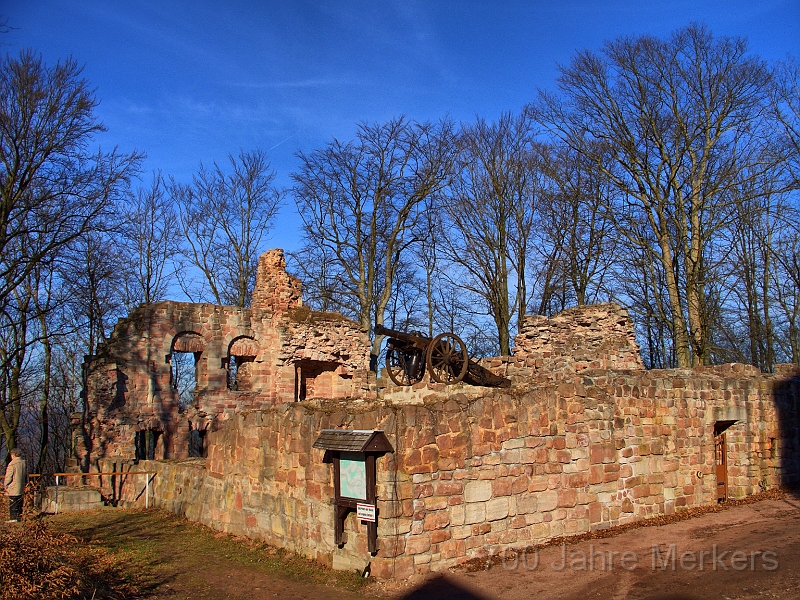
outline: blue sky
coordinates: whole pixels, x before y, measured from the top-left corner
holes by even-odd
[[[230,153],[258,148],[267,151],[281,186],[290,186],[298,149],[308,152],[335,138],[350,140],[359,121],[378,122],[403,114],[420,121],[448,116],[458,121],[470,121],[477,115],[494,120],[504,110],[518,111],[541,88],[553,87],[557,63],[567,63],[578,49],[599,49],[603,42],[623,35],[654,34],[662,37],[694,20],[706,23],[716,35],[747,36],[752,51],[771,61],[800,53],[800,0],[648,0],[422,1],[249,1],[200,2],[88,0],[2,0],[0,13],[14,29],[0,38],[6,52],[14,54],[26,46],[40,51],[48,64],[70,55],[81,63],[101,102],[97,113],[110,130],[99,138],[99,144],[147,152],[145,167],[187,182],[200,163],[223,162]],[[298,222],[291,200],[279,217],[270,245],[296,250]]]

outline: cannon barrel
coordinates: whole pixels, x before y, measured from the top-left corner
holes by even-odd
[[[418,343],[422,342],[425,345],[431,341],[431,338],[390,329],[380,324],[374,326],[374,333],[377,335],[385,335],[405,342]]]

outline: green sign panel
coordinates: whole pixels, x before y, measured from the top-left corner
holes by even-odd
[[[365,455],[363,453],[355,452],[341,452],[339,465],[340,471],[340,496],[362,500],[367,500],[367,489]]]

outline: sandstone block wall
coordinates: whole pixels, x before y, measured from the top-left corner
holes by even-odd
[[[302,286],[300,281],[286,272],[286,263],[282,250],[271,250],[259,256],[258,272],[255,286],[251,298],[251,308],[268,310],[277,315],[287,314],[290,309],[302,306]]]
[[[395,402],[391,393],[369,403],[302,402],[234,416],[212,435],[206,465],[157,462],[140,463],[136,468],[161,470],[154,487],[156,504],[224,531],[259,538],[341,568],[363,567],[369,561],[376,576],[398,577],[438,570],[497,551],[716,502],[714,427],[720,421],[736,421],[727,431],[729,496],[741,497],[781,483],[797,483],[800,452],[798,405],[800,372],[788,370],[767,376],[741,364],[700,370],[616,371],[585,369],[555,382],[492,391],[464,385],[434,388],[418,405]],[[322,452],[311,447],[322,428],[384,429],[396,451],[378,460],[379,554],[368,556],[365,528],[351,516],[346,523],[347,542],[342,550],[333,545],[332,466],[322,463]]]
[[[299,282],[285,274],[282,253],[263,256],[252,309],[166,302],[138,309],[119,324],[100,354],[87,362],[88,421],[84,456],[99,458],[91,465],[103,471],[157,471],[152,484],[153,504],[226,532],[258,538],[340,568],[362,568],[371,561],[373,575],[399,578],[438,570],[507,549],[717,502],[715,434],[726,426],[728,497],[741,497],[780,484],[800,482],[800,370],[786,365],[770,376],[746,365],[652,371],[643,370],[627,312],[613,304],[573,309],[551,319],[529,316],[517,338],[514,356],[483,360],[484,366],[512,381],[511,388],[491,389],[461,383],[453,386],[423,382],[410,388],[386,388],[378,398],[368,373],[369,341],[355,324],[339,316],[312,313],[300,303]],[[396,451],[377,460],[379,553],[369,556],[365,526],[348,516],[344,548],[334,546],[333,468],[312,445],[322,429],[383,429]],[[195,406],[181,413],[169,379],[170,352],[177,347],[199,357]],[[143,476],[133,474],[102,481],[107,499],[142,505]],[[143,428],[160,430],[161,460],[133,462],[133,435]],[[227,389],[225,365],[229,355],[242,356],[243,391]],[[206,458],[185,460],[190,430],[205,430]]]
[[[578,371],[589,368],[599,369],[640,370],[644,368],[635,338],[634,325],[625,309],[614,303],[607,303],[568,309],[551,318],[537,315],[527,315],[515,339],[514,358],[519,366],[540,367],[546,365],[551,368],[560,359],[568,361],[573,369]]]

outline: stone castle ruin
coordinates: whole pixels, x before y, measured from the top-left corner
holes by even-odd
[[[503,388],[431,383],[427,377],[411,387],[388,387],[368,371],[370,343],[366,332],[340,315],[316,314],[302,306],[300,282],[287,274],[281,250],[262,255],[251,309],[166,301],[140,308],[119,322],[107,344],[84,364],[87,413],[76,431],[76,455],[83,470],[132,473],[130,477],[103,478],[103,494],[114,503],[142,505],[142,471],[156,472],[151,485],[152,503],[219,530],[260,539],[339,568],[363,568],[369,563],[376,577],[403,577],[440,570],[502,551],[756,493],[772,486],[797,484],[800,477],[800,369],[780,365],[772,375],[742,364],[690,369],[644,370],[635,340],[628,312],[613,303],[570,309],[550,319],[529,315],[517,336],[513,356],[484,359],[480,365],[512,383]],[[340,543],[336,544],[334,499],[340,490],[327,451],[314,445],[324,430],[382,431],[393,449],[376,457],[377,551],[370,552],[368,525],[354,513],[346,517]],[[182,401],[173,364],[180,354],[194,361],[196,385],[188,402]]]
[[[355,323],[336,314],[313,313],[302,306],[300,282],[286,273],[283,253],[278,250],[261,255],[251,309],[167,301],[140,307],[118,323],[107,343],[84,364],[89,420],[76,438],[77,456],[85,469],[97,458],[113,456],[125,459],[179,459],[204,455],[206,434],[231,416],[242,412],[266,410],[284,403],[313,398],[375,398],[375,383],[370,384],[368,365],[371,342]],[[176,353],[188,355],[194,386],[190,406],[181,406],[178,376],[172,363],[177,361]]]

